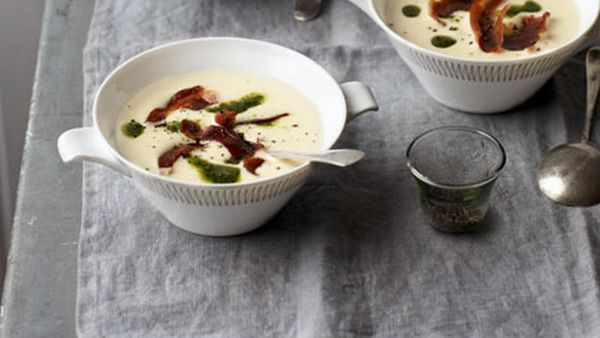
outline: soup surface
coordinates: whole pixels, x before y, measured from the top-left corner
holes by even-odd
[[[516,50],[501,49],[493,52],[485,52],[479,45],[473,30],[469,10],[457,10],[446,16],[440,16],[438,21],[431,14],[429,0],[396,0],[388,1],[384,10],[386,23],[398,34],[404,38],[422,47],[442,53],[469,59],[515,59],[528,57],[560,47],[575,37],[580,30],[579,14],[574,0],[537,0],[533,1],[519,0],[505,0],[500,2],[498,8],[491,14],[491,21],[496,20],[505,6],[508,10],[504,15],[502,21],[506,34],[523,27],[526,18],[540,18],[546,13],[550,13],[541,32],[535,44]],[[470,2],[467,0],[457,0],[456,2]]]
[[[117,146],[122,155],[145,170],[184,181],[216,183],[250,182],[280,174],[302,164],[294,160],[274,158],[266,153],[270,150],[307,152],[321,149],[321,133],[320,118],[314,105],[297,90],[291,86],[274,79],[253,74],[227,70],[213,69],[175,75],[151,83],[135,94],[124,106],[118,115],[115,133]]]

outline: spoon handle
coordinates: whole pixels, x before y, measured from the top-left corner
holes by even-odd
[[[582,138],[582,143],[588,143],[590,140],[597,97],[600,89],[600,47],[594,47],[589,50],[587,54],[586,66],[587,70],[587,95],[586,118]]]
[[[268,154],[274,157],[292,158],[306,160],[313,162],[325,163],[341,167],[345,167],[358,161],[365,155],[362,151],[349,149],[337,149],[335,150],[330,150],[322,152],[314,153],[289,152],[287,151],[269,151]]]

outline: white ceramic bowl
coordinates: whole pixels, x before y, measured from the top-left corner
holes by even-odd
[[[93,106],[94,127],[73,129],[65,132],[58,139],[59,154],[66,163],[75,160],[88,160],[104,164],[131,178],[144,197],[172,223],[181,228],[194,233],[213,236],[226,236],[244,233],[259,227],[280,210],[304,181],[310,171],[310,164],[305,164],[283,174],[252,183],[214,184],[183,182],[148,172],[127,160],[118,152],[114,138],[116,116],[127,100],[140,89],[152,81],[174,74],[202,69],[217,68],[244,71],[271,77],[292,85],[313,102],[319,112],[323,129],[323,149],[329,149],[337,140],[347,122],[362,112],[379,109],[369,88],[359,82],[351,82],[340,85],[319,65],[304,55],[283,47],[262,41],[234,38],[201,38],[172,43],[151,49],[134,57],[120,66],[110,74],[99,88]]]
[[[511,60],[473,60],[447,55],[418,46],[397,34],[387,26],[381,17],[385,18],[385,9],[391,0],[349,0],[361,9],[385,31],[391,43],[428,93],[436,100],[442,104],[455,109],[475,113],[495,113],[508,110],[522,103],[540,89],[543,85],[566,60],[569,56],[578,51],[589,38],[598,33],[594,26],[597,22],[600,10],[600,2],[596,0],[577,0],[573,1],[577,6],[581,17],[578,35],[562,47],[527,58]]]

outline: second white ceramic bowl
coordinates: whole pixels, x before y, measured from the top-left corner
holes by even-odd
[[[329,149],[338,138],[347,122],[362,112],[379,109],[369,88],[359,82],[351,82],[340,85],[319,65],[302,54],[277,45],[261,41],[236,38],[200,38],[167,44],[144,52],[126,62],[111,73],[99,88],[93,106],[94,126],[74,129],[64,132],[58,139],[59,153],[64,161],[88,160],[104,164],[131,178],[144,197],[172,223],[181,228],[194,233],[213,236],[226,236],[244,233],[259,227],[279,211],[298,189],[310,172],[310,164],[305,164],[277,176],[250,183],[210,184],[178,181],[146,171],[123,157],[117,149],[114,137],[116,116],[129,98],[149,83],[170,75],[204,69],[224,69],[244,71],[274,78],[291,85],[304,94],[317,108],[321,121],[323,137],[322,150]]]
[[[600,10],[600,2],[596,0],[574,0],[573,3],[578,7],[580,15],[579,35],[561,47],[532,57],[515,60],[471,60],[447,55],[423,48],[402,37],[389,28],[382,19],[391,0],[349,0],[365,12],[379,27],[385,31],[391,43],[425,89],[433,98],[442,104],[455,109],[473,113],[494,113],[506,111],[522,103],[539,90],[568,57],[577,52],[590,37],[598,33],[596,27]]]

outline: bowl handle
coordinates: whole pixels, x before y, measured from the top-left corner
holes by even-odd
[[[67,163],[74,161],[87,160],[107,166],[129,177],[131,176],[128,170],[110,151],[104,143],[95,128],[78,128],[69,130],[62,133],[59,137],[57,143],[59,153],[63,161]]]
[[[378,111],[379,107],[371,90],[368,86],[361,82],[354,81],[352,82],[347,82],[340,85],[340,86],[345,98],[347,106],[347,122],[348,122],[365,112],[370,111]]]

